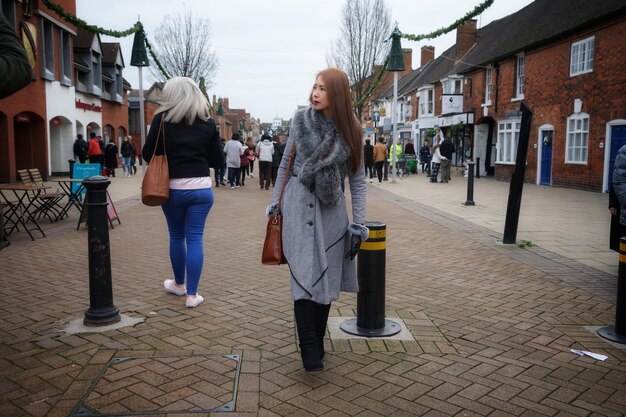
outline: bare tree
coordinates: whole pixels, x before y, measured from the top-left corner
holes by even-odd
[[[383,63],[389,49],[389,44],[384,42],[391,34],[391,13],[384,0],[346,0],[342,12],[342,20],[340,26],[340,35],[333,46],[326,62],[345,71],[349,77],[355,102],[359,102],[367,92],[370,86],[375,80],[373,74],[374,66]],[[361,118],[362,105],[355,108],[358,117]]]
[[[166,16],[161,24],[157,29],[154,36],[155,41],[153,47],[153,51],[167,73],[171,76],[184,76],[193,78],[198,84],[203,77],[206,90],[213,86],[213,81],[218,65],[216,54],[210,49],[210,22],[208,18],[195,17],[191,10],[185,9],[184,15],[176,14]],[[154,65],[150,67],[152,75],[159,81],[165,81],[166,77]]]

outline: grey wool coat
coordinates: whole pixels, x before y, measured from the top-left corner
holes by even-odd
[[[289,175],[281,207],[283,218],[283,250],[291,272],[291,290],[293,300],[308,299],[321,304],[328,304],[339,298],[340,291],[356,292],[358,288],[355,261],[346,260],[344,255],[350,247],[349,219],[343,189],[347,176],[351,195],[353,223],[365,223],[366,183],[362,162],[360,168],[354,173],[350,170],[349,149],[331,121],[323,117],[321,113],[310,107],[299,111],[293,117],[289,136],[277,176],[271,205],[278,202],[292,148],[296,147],[295,161]],[[325,147],[327,158],[322,160],[310,155],[321,147]],[[315,174],[315,187],[308,184]],[[332,166],[331,161],[340,161]],[[330,205],[323,202],[331,201]]]

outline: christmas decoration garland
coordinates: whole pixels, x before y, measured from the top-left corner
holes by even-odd
[[[471,11],[467,13],[467,14],[450,25],[427,34],[413,35],[409,34],[401,33],[401,37],[410,40],[414,41],[418,41],[426,39],[432,39],[448,33],[481,13],[493,4],[494,0],[485,0],[484,2],[477,6]]]

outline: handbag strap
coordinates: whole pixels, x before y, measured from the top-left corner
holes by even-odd
[[[279,212],[282,201],[284,191],[289,178],[289,174],[291,170],[295,154],[295,142],[292,146],[290,154],[289,159],[288,165],[285,174],[285,178],[283,182],[281,191],[277,205],[277,212],[278,210]]]
[[[162,138],[163,144],[163,154],[166,160],[167,160],[166,150],[165,143],[165,139],[164,124],[165,114],[161,112],[161,118],[159,128],[157,135],[157,137],[154,148],[152,157],[153,159],[156,154],[156,150],[158,146],[159,140],[159,138]]]

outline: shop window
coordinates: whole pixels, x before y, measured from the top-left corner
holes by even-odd
[[[582,164],[586,164],[588,156],[588,146],[589,124],[589,115],[585,113],[581,113],[571,116],[567,120],[566,158],[565,163]]]

